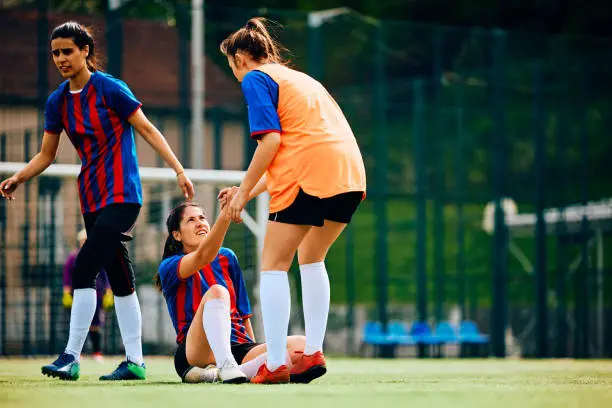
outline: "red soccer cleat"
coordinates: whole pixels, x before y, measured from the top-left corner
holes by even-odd
[[[285,364],[279,367],[274,371],[269,371],[266,364],[263,364],[259,369],[256,375],[252,378],[250,382],[256,384],[278,384],[289,383],[290,377],[289,369]]]
[[[318,351],[311,355],[302,355],[292,368],[290,372],[290,381],[293,383],[308,383],[317,378],[323,376],[326,372],[326,361],[322,352]]]

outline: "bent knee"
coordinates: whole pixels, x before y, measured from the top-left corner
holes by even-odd
[[[220,299],[229,301],[229,293],[227,289],[223,286],[219,284],[215,284],[208,289],[203,297],[207,300],[214,299]]]
[[[313,263],[324,262],[330,247],[322,247],[308,243],[303,243],[298,249],[297,253],[299,265],[311,264]]]
[[[301,335],[294,335],[292,336],[288,336],[287,341],[287,348],[290,353],[293,354],[297,353],[300,354],[302,353],[305,347],[306,341],[306,337]]]

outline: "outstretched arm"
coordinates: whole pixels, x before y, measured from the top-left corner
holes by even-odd
[[[224,206],[221,211],[215,223],[207,235],[198,246],[197,250],[186,255],[181,260],[178,273],[181,279],[185,279],[194,274],[200,269],[214,260],[220,249],[231,222],[228,210],[228,206]]]
[[[163,159],[175,172],[177,175],[179,185],[187,200],[193,199],[194,193],[194,188],[192,183],[184,173],[184,169],[164,137],[161,133],[148,119],[142,111],[142,109],[138,109],[129,119],[130,123],[143,138]]]
[[[40,152],[33,157],[24,168],[14,175],[0,183],[0,195],[5,198],[10,200],[14,199],[14,193],[19,185],[37,176],[50,166],[56,157],[59,145],[60,134],[49,133],[45,131],[43,136],[41,148]]]
[[[232,219],[237,222],[241,221],[240,214],[250,198],[251,193],[261,180],[266,170],[274,158],[280,146],[281,140],[280,132],[271,132],[263,135],[243,180],[238,191],[230,203],[230,211]]]

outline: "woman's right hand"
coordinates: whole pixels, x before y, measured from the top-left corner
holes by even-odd
[[[220,216],[231,218],[229,208],[229,204],[234,196],[238,190],[238,187],[231,187],[225,188],[218,194],[220,206]]]
[[[229,202],[230,202],[233,195],[238,188],[239,187],[233,186],[231,187],[227,187],[222,189],[219,193],[217,198],[218,198],[222,211],[226,206]]]
[[[20,183],[16,176],[13,176],[7,179],[6,179],[0,183],[0,195],[6,199],[11,200],[15,199],[14,194],[15,190],[17,189]]]

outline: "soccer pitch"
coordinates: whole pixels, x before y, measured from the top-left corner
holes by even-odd
[[[174,372],[171,358],[147,357],[147,380],[142,382],[104,383],[97,380],[98,376],[111,371],[120,360],[107,357],[103,364],[84,358],[81,367],[81,379],[76,382],[65,382],[40,375],[40,366],[53,359],[0,359],[0,407],[88,408],[135,407],[210,407],[239,405],[251,408],[278,406],[294,408],[405,407],[440,407],[465,408],[488,407],[500,408],[563,407],[612,407],[612,361],[532,360],[424,360],[406,359],[384,360],[352,359],[330,359],[328,363],[329,374],[308,385],[261,385],[181,384]]]

